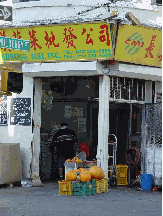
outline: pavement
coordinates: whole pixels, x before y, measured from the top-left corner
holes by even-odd
[[[44,187],[31,187],[30,182],[23,182],[22,187],[4,188],[0,188],[0,216],[45,216],[49,215],[60,216],[116,216],[158,216],[162,215],[162,191],[143,191],[139,188],[128,188],[125,186],[118,186],[114,188],[109,188],[108,192],[104,193],[97,194],[89,196],[80,196],[66,195],[68,196],[59,195],[59,187],[58,182],[43,182]]]

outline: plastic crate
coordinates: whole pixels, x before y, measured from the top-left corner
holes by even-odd
[[[127,172],[128,166],[126,165],[120,165],[122,164],[116,166],[116,171],[117,185],[128,185],[127,178]]]
[[[73,195],[76,196],[80,196],[82,195],[87,196],[92,195],[96,193],[96,184],[95,180],[92,180],[88,182],[74,181],[72,183],[72,187]]]
[[[119,164],[120,165],[116,165],[116,171],[117,185],[128,185],[127,178],[127,172],[128,166],[127,165],[123,165]],[[112,176],[112,172],[110,172],[110,178]]]
[[[72,181],[62,180],[64,181],[58,181],[59,185],[59,194],[62,195],[72,195],[73,194],[72,191]]]
[[[108,178],[103,178],[105,179],[97,180],[96,181],[96,193],[99,193],[108,192]]]
[[[128,185],[128,183],[127,178],[117,178],[117,185]]]
[[[117,165],[116,168],[116,172],[117,178],[126,178],[127,176],[127,172],[128,166],[126,165]]]

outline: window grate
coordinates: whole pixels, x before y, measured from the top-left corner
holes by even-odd
[[[110,98],[116,100],[136,101],[145,101],[145,81],[143,80],[131,78],[115,77],[111,77],[110,84]]]

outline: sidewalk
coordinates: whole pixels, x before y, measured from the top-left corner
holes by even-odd
[[[148,191],[135,190],[130,188],[124,187],[109,188],[108,192],[89,196],[65,196],[59,195],[59,188],[57,182],[43,182],[44,187],[30,187],[23,185],[22,187],[4,188],[0,188],[0,216],[10,216],[8,215],[17,216],[34,216],[38,215],[40,216],[44,215],[65,216],[110,216],[114,215],[123,216],[158,216],[162,215],[162,192],[158,191],[154,192],[152,191]]]

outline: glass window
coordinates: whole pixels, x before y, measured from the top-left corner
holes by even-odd
[[[156,4],[158,5],[162,5],[162,0],[156,0]]]

